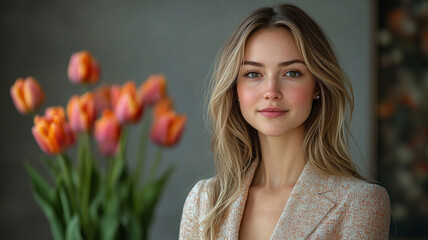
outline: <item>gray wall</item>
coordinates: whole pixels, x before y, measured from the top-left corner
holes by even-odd
[[[17,0],[0,2],[0,32],[1,90],[0,99],[1,112],[0,209],[0,236],[5,236],[9,239],[50,239],[50,232],[47,222],[31,195],[27,176],[22,163],[26,160],[41,170],[40,159],[42,155],[30,132],[32,120],[17,113],[10,99],[9,88],[17,77],[32,75],[40,81],[46,92],[47,100],[44,107],[59,104],[65,105],[72,94],[80,92],[79,88],[68,82],[66,72],[69,56],[73,52],[88,48],[99,60],[102,67],[102,82],[122,83],[132,78],[139,84],[151,73],[164,73],[169,80],[169,90],[176,102],[178,111],[188,115],[187,128],[179,147],[167,152],[164,156],[164,165],[171,161],[179,163],[179,167],[173,176],[159,205],[152,231],[152,239],[177,239],[182,206],[189,189],[198,179],[212,176],[214,172],[209,146],[209,138],[202,119],[204,111],[202,105],[207,78],[212,67],[217,51],[239,21],[251,11],[260,6],[273,5],[278,1],[245,0],[239,1],[176,1],[172,0],[150,1],[57,1],[28,1]],[[369,0],[356,1],[330,0],[326,1],[310,0],[290,1],[300,6],[319,22],[331,39],[344,69],[352,80],[355,93],[355,109],[352,130],[361,153],[353,146],[352,154],[365,176],[376,171],[370,167],[371,146],[374,142],[371,133],[371,99],[373,99],[371,38],[372,16],[372,7]],[[131,134],[130,150],[135,152],[137,135]]]

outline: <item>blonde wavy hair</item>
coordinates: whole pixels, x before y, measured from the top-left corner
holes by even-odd
[[[248,16],[236,29],[220,51],[217,57],[210,88],[211,95],[208,100],[208,115],[211,125],[212,140],[211,145],[217,174],[213,181],[209,192],[210,210],[202,223],[204,231],[202,236],[206,239],[214,239],[223,221],[229,207],[238,197],[244,176],[252,160],[260,156],[260,147],[257,132],[246,122],[241,114],[237,98],[236,82],[243,60],[246,41],[252,33],[263,28],[284,28],[290,31],[296,43],[297,47],[309,70],[316,79],[316,87],[320,94],[320,100],[313,101],[312,112],[304,124],[305,130],[304,149],[305,157],[312,165],[329,174],[353,176],[361,178],[350,155],[348,145],[349,125],[353,109],[353,94],[350,82],[339,65],[335,55],[326,37],[319,26],[307,14],[297,7],[289,4],[284,4],[272,8],[268,7],[258,9]]]

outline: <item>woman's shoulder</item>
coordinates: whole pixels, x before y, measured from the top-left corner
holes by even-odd
[[[351,176],[346,176],[338,178],[336,189],[340,194],[342,199],[341,200],[354,205],[376,206],[378,208],[390,209],[390,200],[387,192],[385,188],[377,184],[369,182],[366,180],[361,179]]]
[[[186,199],[184,204],[181,222],[180,227],[180,239],[195,239],[193,234],[197,234],[202,231],[194,230],[203,227],[199,224],[206,214],[208,210],[209,203],[208,199],[208,195],[209,189],[213,182],[214,178],[209,179],[201,180],[196,183],[192,188],[189,193]]]
[[[214,182],[214,178],[208,178],[210,179],[206,179],[198,181],[192,188],[188,194],[185,203],[184,207],[184,211],[190,212],[194,215],[200,215],[202,211],[208,207],[209,192],[213,182]]]
[[[340,224],[342,227],[341,233],[344,234],[341,238],[352,239],[356,238],[361,239],[386,239],[388,235],[391,213],[390,199],[386,190],[381,186],[355,177],[348,176],[344,177],[337,177],[336,185],[332,191],[326,194],[336,205],[332,215],[336,219],[340,219]]]
[[[378,193],[385,194],[387,195],[386,189],[378,184],[374,183],[369,180],[361,179],[356,177],[350,176],[343,176],[338,179],[338,186],[342,188],[347,190],[349,193],[356,192],[373,192]]]
[[[187,199],[192,198],[203,198],[208,197],[208,193],[209,189],[214,181],[214,177],[211,178],[200,180],[192,187],[187,197]]]

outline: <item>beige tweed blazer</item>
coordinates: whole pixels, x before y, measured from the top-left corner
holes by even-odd
[[[270,240],[284,239],[388,239],[390,220],[390,202],[386,190],[380,186],[368,183],[357,178],[328,175],[317,171],[311,164],[307,163],[291,193],[272,235]],[[209,209],[207,190],[209,192],[211,179],[199,181],[188,194],[183,210],[181,222],[179,239],[201,239],[204,226],[199,224],[207,213]],[[218,239],[231,240],[238,239],[241,220],[243,215],[248,193],[258,162],[254,160],[248,169],[239,197],[231,206],[217,236]]]

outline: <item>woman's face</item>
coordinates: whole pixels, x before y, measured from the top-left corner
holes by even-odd
[[[311,111],[313,99],[316,99],[315,86],[315,79],[306,66],[297,48],[292,35],[288,30],[281,28],[268,28],[259,30],[252,34],[247,41],[245,48],[244,61],[241,67],[237,83],[237,91],[241,112],[245,120],[261,134],[268,136],[281,136],[296,130],[303,131],[303,124],[308,117]]]

